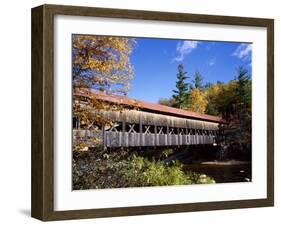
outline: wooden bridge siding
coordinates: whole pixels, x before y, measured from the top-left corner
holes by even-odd
[[[185,145],[208,144],[213,144],[215,136],[199,135],[170,135],[160,134],[162,135],[154,134],[146,134],[134,133],[112,132],[107,132],[106,130],[105,134],[106,142],[103,144],[107,147],[130,147],[149,146],[153,147],[154,146],[178,146]]]
[[[140,135],[142,136],[142,146],[155,146],[155,142],[156,138],[155,139],[155,134],[144,134]]]
[[[106,147],[119,147],[156,146],[174,146],[204,144],[212,144],[217,134],[202,135],[196,134],[198,135],[189,134],[191,129],[195,129],[197,133],[198,127],[202,130],[209,130],[211,131],[218,130],[218,123],[204,122],[191,119],[185,119],[171,116],[159,115],[154,113],[135,111],[129,111],[125,112],[105,112],[104,115],[112,119],[112,120],[121,122],[121,129],[119,132],[115,131],[111,131],[93,132],[85,130],[73,130],[74,139],[74,143],[84,138],[87,144],[87,138],[94,137],[101,137],[104,142],[100,143]],[[126,124],[138,124],[139,128],[138,132],[132,132],[130,133],[126,131]],[[171,128],[173,128],[176,134],[166,134],[158,133],[157,126],[166,130],[165,133],[169,133]],[[145,134],[143,130],[143,125],[151,125],[151,133]],[[186,133],[182,135],[178,134],[181,132]]]
[[[87,142],[88,138],[94,137],[102,139],[104,147],[128,147],[151,146],[179,146],[186,145],[207,144],[213,144],[215,136],[213,135],[180,135],[174,134],[170,135],[164,134],[146,134],[134,133],[122,132],[104,131],[103,138],[102,137],[102,132],[93,132],[86,130],[74,130],[74,143],[78,141],[78,140],[82,140],[87,143],[91,146],[91,141]]]
[[[169,127],[190,128],[197,129],[199,128],[209,130],[214,130],[218,129],[218,123],[212,122],[204,122],[199,120],[193,119],[179,118],[181,117],[163,115],[155,113],[146,112],[134,110],[126,110],[128,111],[119,112],[111,111],[113,112],[105,111],[101,111],[100,113],[106,117],[114,121],[118,121],[121,122],[125,120],[126,123],[141,123],[145,125],[151,125],[164,126],[168,128]]]
[[[104,146],[109,147],[119,147],[123,145],[122,139],[122,137],[123,139],[122,132],[111,132],[105,131],[104,142]]]

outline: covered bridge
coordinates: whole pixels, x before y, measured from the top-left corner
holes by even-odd
[[[167,146],[177,146],[207,144],[214,144],[219,136],[223,133],[221,126],[225,123],[221,118],[214,116],[202,114],[162,105],[138,100],[134,100],[126,97],[113,95],[108,95],[101,93],[95,93],[96,98],[109,103],[124,105],[123,111],[103,111],[101,115],[113,121],[112,126],[107,126],[101,129],[100,132],[87,130],[82,130],[77,122],[74,123],[73,133],[74,143],[79,138],[83,137],[87,143],[87,139],[98,135],[101,139],[101,145],[107,148],[116,147],[144,147]],[[74,100],[81,99],[81,97],[85,98],[88,96],[83,91],[74,93]],[[92,145],[88,142],[90,147]],[[133,106],[136,108],[131,108]]]

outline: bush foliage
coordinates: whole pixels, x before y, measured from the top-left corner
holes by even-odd
[[[119,150],[112,152],[89,152],[82,154],[74,155],[73,162],[73,190],[83,189],[106,188],[114,188],[135,187],[152,186],[175,185],[199,184],[216,183],[213,179],[207,176],[191,172],[184,172],[182,166],[179,162],[173,162],[169,164],[163,162],[159,160],[149,159],[141,156],[134,152],[130,153],[126,151]]]

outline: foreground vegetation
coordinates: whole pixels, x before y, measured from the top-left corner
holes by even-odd
[[[183,172],[183,166],[180,162],[165,163],[160,160],[152,159],[142,156],[136,152],[132,152],[125,150],[117,150],[109,152],[101,151],[95,151],[80,153],[74,153],[73,160],[73,190],[87,189],[108,188],[142,187],[147,186],[183,185],[194,184],[203,184],[216,183],[213,179],[203,174],[199,174],[192,172]]]

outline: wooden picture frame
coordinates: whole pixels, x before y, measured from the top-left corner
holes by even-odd
[[[243,208],[273,206],[274,204],[274,19],[269,19],[204,15],[130,10],[102,8],[52,5],[43,5],[32,9],[32,123],[32,188],[31,213],[32,217],[45,221],[56,220],[108,217],[136,215],[172,213],[178,212],[197,211]],[[110,208],[88,209],[81,209],[65,211],[54,211],[54,141],[53,137],[54,121],[54,34],[54,15],[65,15],[78,16],[120,18],[159,21],[182,22],[224,25],[233,25],[263,27],[267,29],[267,198],[261,199],[191,203],[183,203],[162,205]]]

